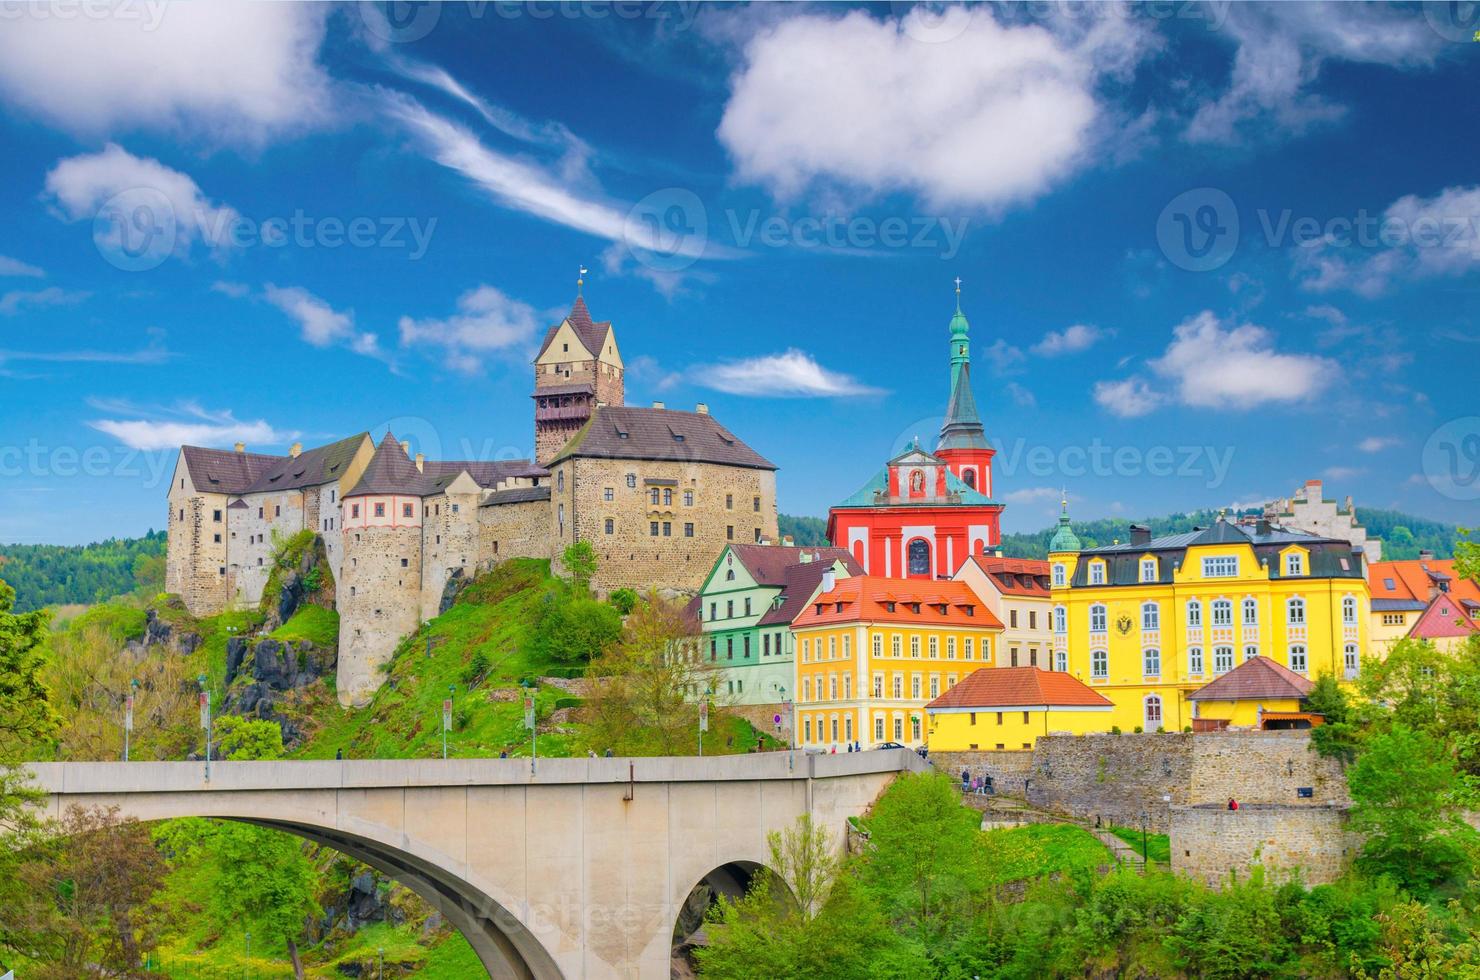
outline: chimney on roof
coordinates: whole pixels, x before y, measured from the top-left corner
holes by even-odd
[[[291,458],[296,458],[302,454],[302,442],[294,442],[290,448],[289,454]]]
[[[651,406],[655,409],[663,409],[666,407],[664,402],[660,400],[654,400]]]
[[[425,459],[424,454],[420,453],[417,453],[414,460],[416,467],[419,472],[423,472]]]
[[[1434,553],[1432,550],[1424,549],[1419,551],[1419,561],[1430,561],[1434,560]]]
[[[781,544],[786,547],[794,547],[794,540],[792,536],[787,535],[782,537]]]
[[[409,458],[411,446],[409,441],[402,441],[400,444],[403,451]]]
[[[239,441],[234,444],[234,451],[238,453],[245,453],[246,447],[244,442]]]
[[[707,403],[700,402],[696,404],[696,414],[707,415],[709,411]]]
[[[1272,525],[1267,516],[1258,519],[1255,525],[1255,531],[1257,535],[1266,536],[1272,532]]]
[[[835,571],[831,566],[823,571],[822,580],[822,593],[829,593],[834,590],[836,583],[836,578]]]
[[[1138,524],[1133,524],[1130,526],[1131,536],[1131,544],[1136,545],[1145,545],[1150,543],[1151,537],[1149,526]]]
[[[810,563],[813,559],[813,555],[810,551],[804,550],[799,554],[799,561],[802,563]]]

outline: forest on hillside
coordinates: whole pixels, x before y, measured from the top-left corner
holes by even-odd
[[[52,605],[91,604],[139,590],[157,592],[163,589],[166,532],[150,530],[143,538],[113,538],[85,545],[68,546],[37,544],[0,545],[0,575],[16,592],[15,611],[25,612]]]

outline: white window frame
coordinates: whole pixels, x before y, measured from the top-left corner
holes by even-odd
[[[1292,626],[1306,626],[1306,608],[1304,599],[1298,596],[1286,599],[1287,625]]]
[[[1204,556],[1202,560],[1203,578],[1232,578],[1238,576],[1238,555],[1216,555],[1214,556]]]
[[[1162,698],[1157,694],[1147,694],[1143,699],[1143,730],[1147,732],[1154,732],[1159,728],[1164,729],[1165,724],[1164,705]],[[1155,711],[1155,718],[1152,717],[1153,706]]]
[[[1233,603],[1226,599],[1216,599],[1211,603],[1211,628],[1231,628],[1233,624]],[[1224,613],[1221,617],[1219,612]]]
[[[1241,603],[1241,621],[1243,626],[1258,626],[1258,601],[1253,597],[1246,597]]]
[[[1161,677],[1161,661],[1159,649],[1153,647],[1143,650],[1143,677]]]
[[[1153,558],[1141,559],[1140,566],[1140,581],[1144,583],[1156,582],[1157,578],[1157,560]]]
[[[1067,609],[1063,606],[1056,606],[1053,611],[1053,631],[1057,634],[1063,635],[1067,633]]]
[[[1356,597],[1349,595],[1342,598],[1342,617],[1343,625],[1349,626],[1353,626],[1357,625],[1358,619],[1358,607]]]
[[[1063,563],[1054,563],[1052,566],[1052,585],[1055,587],[1062,587],[1066,585],[1067,578],[1066,567]]]
[[[1091,561],[1089,568],[1089,584],[1094,585],[1103,585],[1105,582],[1105,563],[1102,561]]]
[[[1193,676],[1202,676],[1204,669],[1204,664],[1203,649],[1199,646],[1191,646],[1188,650],[1188,658],[1189,674]]]
[[[1108,633],[1108,621],[1107,606],[1097,603],[1089,606],[1089,633]]]
[[[1142,631],[1159,631],[1159,604],[1155,602],[1146,602],[1141,605]]]
[[[1305,644],[1297,643],[1290,645],[1287,658],[1287,666],[1296,673],[1307,673],[1309,666],[1307,648]]]
[[[1284,573],[1286,577],[1299,577],[1304,575],[1304,562],[1302,553],[1295,551],[1285,554],[1285,566]]]
[[[1234,668],[1234,649],[1231,645],[1221,644],[1213,648],[1213,675],[1223,675]]]
[[[1091,653],[1091,677],[1095,679],[1106,679],[1108,675],[1108,652],[1103,649],[1093,649]]]
[[[1199,600],[1193,599],[1188,602],[1186,611],[1188,628],[1197,629],[1202,628],[1202,605]]]
[[[1354,679],[1360,675],[1360,656],[1358,647],[1356,643],[1348,643],[1344,645],[1343,656],[1344,675],[1346,679]]]

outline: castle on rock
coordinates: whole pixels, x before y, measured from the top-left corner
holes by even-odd
[[[192,613],[202,616],[260,603],[279,541],[308,529],[321,536],[335,582],[341,626],[337,690],[342,703],[364,704],[380,684],[380,669],[402,639],[439,612],[450,583],[508,557],[556,558],[574,541],[590,542],[600,563],[593,587],[694,591],[702,584],[717,553],[730,543],[770,542],[776,538],[775,466],[735,436],[700,404],[690,411],[625,406],[623,364],[611,322],[595,322],[579,295],[567,317],[548,330],[534,363],[535,460],[504,461],[428,460],[387,431],[377,445],[367,431],[308,451],[295,443],[286,456],[183,446],[170,484],[166,589],[181,596]]]

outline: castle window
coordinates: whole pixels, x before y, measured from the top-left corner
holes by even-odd
[[[754,529],[753,538],[754,542],[758,544],[762,541],[762,533],[760,528]]]
[[[761,498],[757,496],[753,498],[753,510],[758,513],[761,509]]]
[[[671,522],[665,521],[662,525],[662,535],[665,537],[671,537],[672,527]]]
[[[631,473],[626,475],[626,484],[628,488],[636,488],[636,475]]]
[[[694,523],[684,523],[684,537],[694,537]]]
[[[659,535],[659,522],[655,521],[650,521],[650,535],[655,537]]]
[[[219,533],[213,535],[213,543],[220,543],[222,539],[221,535]]]
[[[352,585],[350,588],[350,594],[353,598],[357,593],[357,587]],[[357,636],[359,631],[357,629]]]
[[[331,488],[330,495],[330,502],[332,503],[336,502],[336,497],[337,491],[332,489]]]
[[[213,521],[219,523],[222,519],[222,512],[219,510],[213,510]]]
[[[257,564],[259,568],[263,565],[263,561],[262,557],[259,556],[257,559]]]
[[[653,506],[657,506],[660,505],[660,501],[661,493],[659,488],[654,487],[650,491],[650,501]]]
[[[454,503],[450,505],[451,513],[454,514],[459,514],[459,504]]]
[[[184,510],[182,507],[179,511],[179,520],[182,521],[184,520]]]
[[[409,567],[409,559],[403,557],[400,560],[401,567],[405,568]]]
[[[603,491],[603,500],[609,502],[614,501],[614,488],[606,487]]]
[[[733,510],[733,495],[727,494],[725,499],[726,501],[726,509]]]
[[[414,511],[412,503],[403,504],[402,512],[403,518],[414,518]]]
[[[382,517],[386,516],[386,505],[382,502],[378,502],[374,504],[374,516],[378,517]]]
[[[281,517],[281,506],[279,505],[274,507],[275,513],[275,517]]]
[[[672,490],[665,488],[663,491],[663,506],[668,507],[672,505]]]
[[[610,535],[614,533],[614,519],[610,518],[606,518],[604,524],[604,530],[606,534]]]
[[[352,504],[351,507],[351,514],[352,518],[356,518],[360,517],[360,504]]]
[[[727,526],[726,532],[726,536],[727,540],[734,540],[734,526]]]
[[[258,509],[258,516],[261,520],[264,516],[264,508],[260,507]]]

